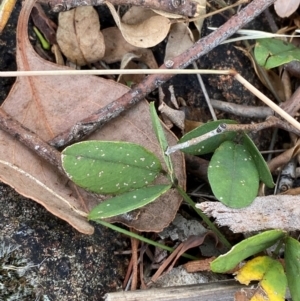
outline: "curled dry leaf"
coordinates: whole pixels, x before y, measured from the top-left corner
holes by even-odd
[[[57,31],[57,41],[64,55],[72,62],[80,66],[86,65],[99,60],[104,56],[105,50],[104,40],[100,28],[99,16],[93,7],[89,6],[81,6],[69,11],[60,13],[59,16],[59,25]]]
[[[105,43],[105,54],[102,60],[109,64],[116,62],[121,61],[126,53],[132,53],[138,56],[140,61],[144,62],[150,69],[157,69],[158,67],[157,63],[151,50],[134,46],[126,41],[122,35],[121,31],[116,27],[109,27],[102,31]]]
[[[299,6],[300,2],[299,0],[277,0],[274,4],[275,12],[276,10],[277,15],[281,17],[281,18],[288,17],[296,11]]]
[[[95,76],[41,76],[39,77],[18,77],[11,91],[2,106],[3,110],[43,139],[47,141],[97,110],[108,104],[128,91],[126,86]],[[69,223],[80,232],[88,234],[93,234],[93,226],[87,222],[84,214],[89,212],[100,200],[101,196],[92,195],[75,186],[68,178],[62,175],[51,165],[40,158],[12,137],[0,130],[0,162],[7,162],[7,164],[0,164],[0,180],[15,188],[19,193],[34,200],[44,206],[50,212]],[[118,140],[138,143],[149,149],[162,159],[162,155],[152,128],[148,104],[140,101],[133,109],[104,126],[102,130],[92,135],[90,139],[113,140]],[[174,217],[182,199],[176,190],[171,190],[154,202],[136,212],[136,219],[129,220],[123,216],[117,217],[114,221],[121,221],[130,227],[134,227],[142,231],[158,231],[167,226]],[[18,70],[65,70],[69,68],[53,64],[40,58],[34,51],[28,39],[28,19],[35,0],[27,0],[24,4],[20,14],[17,31],[17,60]],[[184,162],[182,154],[178,153],[174,158],[176,173],[179,179],[179,185],[185,186]],[[177,140],[170,132],[166,132],[170,144],[175,144]],[[39,180],[39,185],[29,181],[27,175]],[[23,172],[16,172],[13,167],[17,167]]]
[[[187,25],[183,23],[174,23],[176,24],[172,24],[168,39],[167,45],[166,46],[165,57],[164,61],[166,62],[166,61],[175,57],[182,53],[186,50],[193,45],[193,36],[191,31]]]
[[[120,69],[140,69],[140,66],[135,62],[132,60],[137,60],[141,57],[137,55],[132,53],[128,53],[124,55],[121,61]],[[125,75],[119,75],[118,78],[117,82],[127,85],[128,85],[131,83],[135,84],[141,82],[142,80],[145,76],[144,74],[131,74]]]
[[[167,35],[169,31],[171,23],[168,18],[163,17],[158,15],[152,16],[148,18],[142,22],[133,24],[127,24],[121,21],[121,20],[113,5],[107,1],[106,3],[113,17],[123,36],[127,42],[137,47],[147,48],[152,47],[156,45],[162,41]]]

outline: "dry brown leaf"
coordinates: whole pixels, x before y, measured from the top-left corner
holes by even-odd
[[[141,23],[154,16],[158,16],[157,15],[153,10],[146,8],[142,6],[132,6],[131,8],[126,11],[126,12],[122,17],[122,22],[129,25],[133,25]]]
[[[194,24],[197,29],[197,30],[201,35],[202,25],[203,27],[204,18],[201,18],[201,16],[206,14],[206,0],[193,0],[198,3],[197,8],[198,6],[198,11],[199,17],[198,15],[197,20],[194,21]]]
[[[191,31],[186,24],[182,23],[174,23],[176,24],[172,24],[168,39],[168,41],[166,46],[165,57],[164,61],[166,62],[166,61],[175,57],[182,53],[186,50],[193,45],[193,36]]]
[[[112,81],[93,76],[42,76],[38,77],[19,77],[2,106],[3,110],[45,140],[49,140],[78,121],[89,116],[92,112],[103,107],[127,92],[128,88]],[[93,234],[93,228],[87,221],[80,211],[87,213],[99,200],[95,197],[76,187],[65,177],[59,174],[57,170],[41,159],[20,143],[4,132],[0,130],[0,160],[7,163],[0,164],[0,180],[15,188],[19,193],[36,201],[44,206],[49,211],[69,223],[82,233]],[[91,136],[91,139],[116,140],[128,141],[141,144],[161,157],[159,147],[152,129],[149,108],[147,102],[141,102],[131,110],[107,125],[100,131]],[[181,197],[176,191],[172,190],[153,203],[136,212],[136,220],[130,221],[123,216],[115,219],[137,229],[149,231],[158,231],[167,226],[174,217],[181,202]],[[29,15],[35,0],[26,0],[21,12],[17,30],[17,58],[18,70],[64,70],[68,68],[53,64],[42,59],[35,53],[27,37],[27,27]],[[174,158],[176,174],[178,175],[180,184],[185,187],[184,163],[182,154],[177,154]],[[168,138],[171,144],[176,144],[176,138],[168,131]],[[37,179],[41,184],[27,179],[31,177]],[[23,172],[17,172],[10,166],[16,167]]]
[[[282,195],[269,195],[271,196],[257,197],[251,205],[245,208],[237,209],[230,208],[219,202],[204,202],[196,205],[196,207],[201,209],[206,214],[215,218],[219,226],[227,226],[235,233],[246,233],[270,229],[280,229],[288,231],[296,231],[300,229],[300,209],[299,205],[300,197],[298,196]]]
[[[127,42],[137,47],[146,48],[152,47],[156,45],[162,41],[167,35],[169,31],[171,23],[168,18],[163,17],[158,15],[149,17],[144,21],[140,23],[132,24],[128,24],[121,22],[120,18],[114,7],[111,3],[107,2],[106,3],[112,15],[124,38]]]
[[[81,6],[69,11],[59,13],[59,25],[57,31],[57,41],[64,55],[72,62],[80,66],[89,64],[99,60],[104,56],[105,50],[104,39],[102,34],[100,31],[100,26],[99,17],[95,9],[90,6]]]
[[[128,53],[132,53],[139,56],[140,60],[146,64],[150,69],[157,69],[158,67],[157,63],[151,50],[142,48],[136,47],[130,44],[126,41],[122,35],[120,30],[116,27],[109,27],[102,31],[105,43],[105,56],[101,59],[108,64],[116,62],[121,61],[124,56]]]
[[[123,57],[121,61],[120,69],[140,69],[140,65],[132,60],[137,60],[141,57],[137,55],[132,53],[126,53]],[[123,84],[128,85],[129,83],[134,84],[141,82],[145,77],[147,75],[141,74],[131,74],[125,75],[119,75],[117,81],[118,82]]]
[[[278,0],[274,3],[274,7],[277,14],[279,16],[282,18],[290,16],[290,15],[296,11],[300,3],[300,1],[298,0]]]

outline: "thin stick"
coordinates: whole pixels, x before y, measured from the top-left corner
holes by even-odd
[[[277,127],[285,130],[289,132],[292,132],[300,137],[300,130],[291,126],[278,118],[274,116],[270,116],[267,120],[261,123],[251,124],[228,124],[222,123],[215,129],[205,134],[182,143],[177,144],[173,146],[167,148],[165,152],[166,155],[170,155],[170,154],[197,144],[217,135],[219,135],[225,132],[233,131],[237,132],[250,131],[259,131],[268,128],[273,127]]]
[[[218,135],[222,133],[226,130],[227,124],[223,123],[222,123],[215,129],[205,134],[187,141],[167,148],[167,149],[165,152],[166,155],[170,155],[170,154],[182,149],[198,144],[214,136]]]
[[[204,95],[205,100],[211,114],[214,121],[218,120],[217,119],[215,112],[211,104],[210,99],[205,86],[201,76],[198,72],[197,74],[197,78],[201,88]],[[193,66],[197,71],[198,67],[196,62],[193,62]]]
[[[239,74],[237,72],[234,77],[250,91],[255,95],[267,105],[283,118],[291,124],[297,129],[300,130],[300,123],[282,109],[267,97],[257,89]]]
[[[75,75],[116,75],[141,74],[164,75],[187,74],[199,74],[197,73],[206,74],[213,74],[218,75],[235,74],[235,71],[231,70],[218,70],[196,69],[197,70],[189,69],[165,69],[159,68],[161,69],[120,69],[98,70],[72,70],[74,69],[66,70],[52,70],[30,71],[0,71],[0,77],[10,77],[33,76],[52,76]]]

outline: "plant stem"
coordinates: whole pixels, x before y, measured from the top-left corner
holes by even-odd
[[[126,230],[110,223],[106,222],[102,220],[96,220],[94,221],[102,225],[120,233],[127,235],[127,236],[135,238],[148,244],[150,244],[156,247],[166,250],[170,252],[173,252],[175,249],[156,242],[152,240],[146,238],[142,236],[132,232]],[[188,254],[183,254],[182,256],[188,259],[194,260],[198,260],[199,258],[192,256]]]
[[[181,187],[177,186],[176,187],[178,191],[185,200],[195,211],[203,220],[209,227],[218,237],[223,244],[225,246],[229,248],[229,250],[232,246],[229,242],[225,237],[217,228],[202,211],[197,208],[196,209],[195,203],[186,193]]]

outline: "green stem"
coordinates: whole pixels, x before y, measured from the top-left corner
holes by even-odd
[[[173,252],[175,249],[156,242],[152,240],[146,238],[135,233],[128,231],[124,229],[102,220],[96,220],[94,221],[106,227],[118,232],[134,238],[157,247],[168,251]],[[199,258],[186,254],[184,254],[180,255],[188,259],[195,260],[199,260]]]
[[[178,191],[185,200],[195,211],[203,220],[208,226],[218,237],[223,244],[224,245],[230,249],[232,246],[229,242],[225,237],[217,228],[202,211],[197,208],[196,209],[195,203],[187,194],[181,187],[177,186],[176,187]]]

